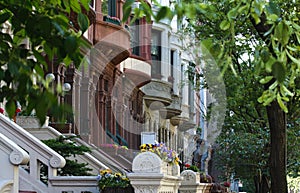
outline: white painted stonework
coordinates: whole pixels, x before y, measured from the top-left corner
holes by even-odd
[[[179,165],[168,164],[167,162],[162,161],[160,157],[154,153],[150,152],[144,152],[137,155],[133,161],[133,165],[132,167],[133,173],[126,174],[130,180],[130,182],[134,188],[136,193],[177,193],[182,179],[179,174]]]
[[[39,193],[60,193],[65,192],[80,193],[84,192],[99,193],[99,189],[97,187],[97,176],[57,176],[57,169],[62,168],[65,164],[65,159],[28,132],[5,116],[0,114],[0,158],[1,162],[0,183],[0,193],[19,193],[19,190],[33,191]],[[39,176],[41,167],[41,163],[48,167],[48,185],[42,183]],[[44,127],[43,129],[45,132],[48,127]],[[29,120],[36,123],[33,118]]]
[[[37,117],[33,116],[17,116],[16,119],[16,123],[23,128],[40,128],[38,129],[46,127],[49,125],[49,117],[46,117],[45,123],[42,125],[40,125],[39,120],[38,121]]]
[[[193,170],[184,170],[181,174],[181,176],[183,179],[181,183],[181,185],[179,189],[180,191],[180,193],[209,193],[212,186],[212,184],[210,183],[200,183],[200,173],[192,171]]]
[[[27,152],[26,152],[11,140],[1,133],[0,134],[0,157],[1,163],[0,184],[0,192],[3,193],[18,193],[19,191],[19,165],[27,164],[29,160],[29,156]]]

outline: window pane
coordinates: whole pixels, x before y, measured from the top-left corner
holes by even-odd
[[[140,55],[139,44],[139,20],[136,20],[133,26],[130,27],[131,36],[131,40],[132,52],[133,54],[138,56]]]
[[[156,30],[154,30],[152,31],[151,48],[152,66],[151,70],[152,74],[152,76],[159,75],[161,74],[161,32]]]

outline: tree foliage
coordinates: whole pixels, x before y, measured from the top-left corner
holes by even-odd
[[[224,78],[226,85],[227,109],[223,127],[216,143],[214,158],[215,166],[221,171],[225,171],[222,176],[218,176],[222,179],[228,180],[232,177],[242,179],[245,190],[252,192],[254,187],[253,180],[253,176],[257,175],[259,171],[269,175],[268,169],[269,147],[269,130],[267,127],[267,123],[266,110],[257,102],[257,98],[259,95],[259,90],[261,90],[259,83],[255,82],[255,77],[250,66],[239,73],[239,76],[234,76],[232,72],[230,71],[224,74]],[[256,92],[252,91],[256,88]]]
[[[70,137],[60,136],[57,139],[41,140],[47,145],[66,159],[66,164],[62,169],[58,171],[58,174],[62,176],[83,176],[92,175],[89,173],[92,169],[88,168],[88,164],[86,163],[80,163],[76,160],[76,156],[78,155],[82,155],[87,152],[91,152],[91,150],[87,147],[82,145],[78,145],[73,141],[74,137]],[[73,159],[69,158],[73,157]]]
[[[62,86],[57,84],[54,89],[49,79],[45,79],[45,72],[51,72],[50,66],[54,67],[62,63],[68,65],[72,62],[77,66],[81,63],[83,56],[79,49],[85,45],[81,37],[83,33],[89,25],[89,19],[81,12],[89,10],[89,0],[76,1],[68,0],[47,0],[43,1],[37,0],[9,0],[0,2],[0,67],[0,77],[1,81],[0,102],[5,102],[5,107],[6,111],[10,117],[14,117],[17,101],[21,104],[24,111],[29,115],[34,109],[42,124],[48,111],[57,117],[62,117],[61,112],[65,110],[71,110],[58,104],[57,95],[62,92]],[[77,22],[81,30],[75,30],[69,18],[72,12],[78,15]]]

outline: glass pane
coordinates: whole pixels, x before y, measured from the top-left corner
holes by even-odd
[[[108,0],[102,0],[102,14],[104,15],[108,15]]]

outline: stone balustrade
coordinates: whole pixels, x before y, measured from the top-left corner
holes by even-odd
[[[85,192],[94,193],[99,193],[99,189],[97,185],[97,176],[56,176],[57,168],[60,168],[64,166],[65,162],[64,158],[62,157],[32,135],[15,123],[3,115],[0,115],[0,161],[4,160],[3,165],[3,171],[0,175],[0,193],[7,193],[31,192],[42,193],[46,192],[65,193],[81,193]],[[44,132],[51,127],[44,126],[39,128],[39,124],[37,119],[33,117],[19,117],[18,122],[21,125],[29,127],[29,129],[36,131],[42,130]],[[44,184],[41,180],[40,171],[41,173],[41,164],[48,168],[47,173],[47,184]],[[98,165],[99,168],[107,166]],[[54,135],[59,133],[52,132]],[[92,163],[91,159],[88,163]]]
[[[23,165],[28,163],[29,161],[29,157],[28,153],[21,148],[11,140],[7,137],[1,133],[0,134],[0,157],[1,163],[0,186],[0,192],[3,193],[18,193],[19,191],[19,165]]]

